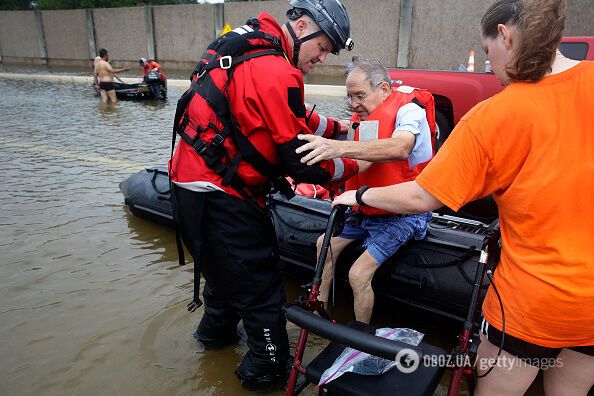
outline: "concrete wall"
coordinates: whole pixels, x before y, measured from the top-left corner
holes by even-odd
[[[342,51],[338,57],[332,56],[327,62],[332,64],[343,66],[351,60],[352,56],[362,56],[379,61],[386,65],[395,65],[397,57],[400,10],[400,1],[388,0],[369,0],[365,1],[351,0],[342,1],[348,11],[351,22],[351,35],[355,44],[352,52]]]
[[[12,11],[10,12],[0,12],[0,53],[2,54],[3,62],[9,63],[13,62],[36,63],[40,63],[40,50],[36,25],[36,19],[34,11]]]
[[[136,61],[141,57],[147,57],[148,52],[147,35],[147,28],[145,18],[145,7],[131,7],[129,8],[116,8],[94,9],[93,14],[95,37],[97,51],[101,48],[106,48],[109,52],[113,64],[117,66],[123,63],[122,61],[129,61],[128,63]]]
[[[570,36],[594,36],[594,0],[569,0],[567,7],[568,7],[566,21],[565,35]]]
[[[85,10],[64,10],[62,11],[43,11],[41,12],[48,59],[51,59],[54,64],[59,64],[72,65],[72,60],[79,60],[83,61],[85,65],[89,65],[90,53]]]
[[[183,62],[196,63],[204,50],[213,39],[215,30],[215,5],[179,5],[177,6],[158,6],[153,8],[154,30],[156,45],[156,57],[160,60],[167,60],[170,66],[176,66],[175,62],[179,63],[176,68],[183,68]]]
[[[475,50],[476,71],[482,71],[485,58],[481,48],[479,28],[480,18],[493,0],[402,0],[403,5],[412,4],[412,17],[409,41],[401,37],[402,47],[399,54],[400,23],[407,14],[400,16],[401,0],[344,0],[352,21],[351,35],[356,44],[352,52],[342,52],[340,56],[329,56],[325,64],[316,67],[314,74],[340,75],[352,56],[359,55],[378,60],[388,66],[396,66],[400,55],[408,55],[408,67],[452,70],[467,62],[469,50]],[[113,64],[117,66],[134,66],[139,57],[150,57],[154,47],[155,58],[166,68],[191,69],[206,46],[215,36],[215,32],[222,27],[220,19],[234,27],[242,25],[249,16],[257,16],[264,9],[280,22],[284,22],[288,5],[286,0],[234,2],[219,6],[194,4],[186,5],[120,8],[92,10],[96,50],[103,47],[109,50]],[[49,64],[85,62],[90,56],[89,33],[84,9],[83,10],[44,11],[40,14],[30,11],[0,11],[0,53],[3,63],[40,63],[46,49]],[[565,35],[594,35],[594,8],[591,0],[570,0]],[[224,10],[223,20],[218,9]],[[39,26],[43,27],[43,32],[38,34]],[[149,17],[152,11],[152,24]]]
[[[480,19],[493,0],[477,0],[473,1],[459,0],[435,0],[430,2],[424,1],[414,1],[413,6],[413,21],[410,54],[410,65],[415,68],[428,69],[456,70],[461,62],[466,66],[470,50],[475,50],[475,71],[482,71],[485,59],[482,49],[480,34]]]
[[[354,55],[364,56],[378,60],[386,64],[395,64],[397,51],[400,6],[399,1],[389,0],[344,0],[343,3],[349,12],[352,27],[351,36],[355,42],[355,46],[352,52],[343,51],[338,57],[332,55],[328,57],[323,66],[319,65],[316,69],[317,74],[333,74],[342,72],[345,64],[349,62]],[[244,24],[248,17],[258,15],[260,11],[264,10],[271,14],[281,24],[286,20],[286,12],[289,7],[286,0],[279,1],[262,1],[225,4],[225,22],[230,23],[233,28]],[[378,34],[369,34],[370,31],[376,31]]]
[[[243,25],[249,17],[256,17],[261,11],[265,11],[272,15],[280,23],[284,23],[286,16],[286,12],[289,7],[287,0],[276,0],[274,1],[259,1],[241,2],[225,4],[224,11],[224,17],[225,23],[229,23],[234,28]]]

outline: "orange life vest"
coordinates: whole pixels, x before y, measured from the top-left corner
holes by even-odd
[[[391,139],[395,128],[396,117],[399,109],[406,104],[413,102],[425,109],[431,135],[431,142],[434,150],[435,144],[436,127],[435,120],[435,109],[433,96],[428,91],[416,88],[403,86],[393,89],[392,94],[380,105],[373,111],[365,121],[379,120],[378,139]],[[419,164],[412,169],[410,169],[408,160],[375,163],[366,171],[349,179],[346,183],[346,190],[355,190],[362,186],[381,187],[415,180],[417,176],[429,161]],[[393,214],[384,210],[366,206],[367,207],[355,207],[356,210],[361,210],[364,215],[380,215]],[[359,142],[360,138],[359,116],[355,113],[350,120],[357,126],[354,135],[354,140]]]

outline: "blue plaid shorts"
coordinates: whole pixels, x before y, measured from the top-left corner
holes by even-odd
[[[360,221],[357,221],[357,215],[353,216],[346,221],[343,231],[340,237],[347,239],[364,240],[363,246],[366,248],[379,265],[383,264],[386,260],[396,253],[396,251],[411,239],[420,240],[426,236],[427,224],[432,220],[432,211],[420,214],[412,215],[397,215],[365,216],[359,217]]]

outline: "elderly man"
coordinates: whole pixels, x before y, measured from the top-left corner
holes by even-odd
[[[433,105],[432,98],[428,92],[408,87],[392,89],[390,77],[382,64],[362,60],[349,65],[346,87],[348,95],[347,100],[355,112],[351,120],[350,140],[345,141],[331,140],[312,135],[300,135],[299,139],[309,142],[297,149],[296,153],[307,153],[301,160],[310,165],[319,161],[342,157],[375,162],[368,170],[355,176],[346,183],[349,190],[357,190],[359,198],[367,188],[383,186],[414,180],[422,168],[432,157],[432,147],[434,120],[429,125],[425,109],[423,103]],[[372,278],[377,269],[402,246],[411,239],[421,239],[425,237],[427,223],[431,218],[431,212],[415,215],[404,215],[391,213],[366,206],[362,199],[358,199],[359,206],[340,236],[331,239],[333,257],[337,257],[346,246],[356,240],[364,240],[365,252],[355,261],[349,272],[349,281],[353,290],[355,318],[360,322],[369,323],[374,305],[374,295],[371,285]],[[333,271],[332,257],[327,256],[320,291],[319,300],[327,304]],[[322,236],[318,241],[318,255],[321,247]]]

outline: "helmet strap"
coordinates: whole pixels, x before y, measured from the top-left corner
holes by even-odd
[[[295,67],[297,66],[298,58],[299,53],[301,44],[318,36],[325,33],[321,29],[318,31],[310,34],[300,39],[296,35],[289,22],[287,21],[285,24],[293,40],[294,45],[293,46],[293,63]]]

